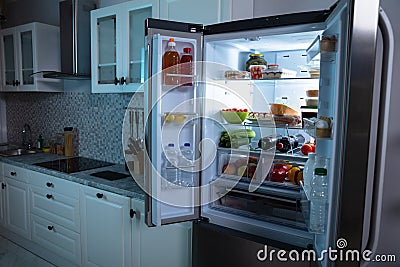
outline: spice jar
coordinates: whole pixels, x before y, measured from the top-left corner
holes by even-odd
[[[262,54],[250,54],[249,57],[250,57],[246,62],[246,71],[250,71],[250,66],[253,65],[262,65],[267,66],[267,62],[264,58],[264,55]]]

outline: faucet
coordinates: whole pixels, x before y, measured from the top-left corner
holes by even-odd
[[[31,129],[29,125],[27,124],[25,124],[22,131],[22,146],[26,148],[27,149],[31,149],[32,147],[32,138]]]

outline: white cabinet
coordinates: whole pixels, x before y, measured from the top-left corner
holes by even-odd
[[[205,0],[201,1],[191,0],[160,0],[160,18],[162,19],[185,22],[190,23],[198,23],[206,25],[229,21],[231,20],[232,12],[232,0]]]
[[[28,178],[28,172],[21,168],[6,164],[4,164],[4,171],[5,181],[3,186],[5,193],[5,198],[4,202],[5,206],[5,211],[4,226],[8,229],[14,232],[27,239],[30,239],[31,234],[30,227],[30,217],[28,186],[26,182]]]
[[[136,92],[144,82],[147,76],[147,64],[145,60],[147,56],[144,32],[144,23],[145,19],[150,17],[157,18],[159,11],[158,0],[135,0],[112,6],[102,8],[91,11],[91,41],[92,91],[94,93]]]
[[[191,222],[167,225],[159,227],[148,227],[145,223],[144,202],[136,199],[132,199],[132,209],[136,212],[133,218],[132,231],[133,266],[138,267],[161,266],[187,267],[191,266],[192,244],[192,231]]]
[[[60,71],[60,53],[59,28],[55,26],[35,22],[6,29],[0,31],[1,67],[1,72],[2,76],[1,87],[2,91],[59,91],[63,88],[60,80],[44,79],[38,75],[31,75],[39,71],[53,70]]]
[[[129,215],[130,205],[130,198],[94,188],[83,186],[81,188],[81,231],[83,266],[131,266],[131,219]]]

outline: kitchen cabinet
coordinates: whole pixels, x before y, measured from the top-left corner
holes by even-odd
[[[232,0],[206,0],[202,1],[188,0],[160,0],[160,18],[162,19],[185,22],[205,24],[214,24],[216,23],[230,21],[231,19]]]
[[[131,266],[131,219],[129,214],[130,208],[130,198],[119,195],[106,191],[90,187],[82,186],[81,191],[81,226],[82,254],[82,262],[83,266]]]
[[[160,227],[149,227],[145,224],[144,201],[132,199],[131,205],[136,214],[133,216],[132,233],[133,266],[137,267],[158,266],[191,267],[192,244],[191,240],[192,232],[191,222],[182,223],[174,225],[168,225]]]
[[[5,192],[5,198],[4,202],[5,206],[5,220],[4,226],[8,229],[21,236],[29,240],[31,236],[29,213],[30,213],[29,204],[28,185],[26,182],[28,179],[28,172],[21,168],[6,164],[4,164],[4,186],[1,187]]]
[[[92,93],[115,93],[136,92],[144,82],[147,75],[147,64],[145,60],[147,54],[145,45],[144,26],[145,19],[149,17],[158,17],[159,13],[159,5],[158,0],[135,0],[112,6],[102,8],[91,11],[91,54],[92,76]]]
[[[60,80],[44,79],[39,75],[34,75],[36,72],[48,70],[60,70],[60,53],[59,28],[55,26],[34,22],[27,24],[5,29],[0,31],[0,39],[2,79],[1,85],[1,91],[43,91],[56,92],[62,90],[62,84]]]

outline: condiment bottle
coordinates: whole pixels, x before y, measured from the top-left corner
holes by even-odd
[[[193,64],[191,63],[193,60],[192,53],[191,55],[192,50],[193,49],[189,47],[185,47],[184,49],[183,47],[183,53],[180,61],[181,65],[180,73],[186,75],[193,75]],[[182,85],[185,86],[192,86],[193,84],[193,77],[182,77],[181,80]]]
[[[163,56],[162,61],[163,79],[163,83],[167,85],[179,85],[180,81],[179,77],[177,76],[173,76],[173,75],[179,74],[179,68],[178,63],[179,65],[180,61],[179,53],[177,52],[175,47],[176,45],[174,38],[170,38],[168,44],[167,48]],[[172,76],[169,75],[170,74],[172,74]]]

